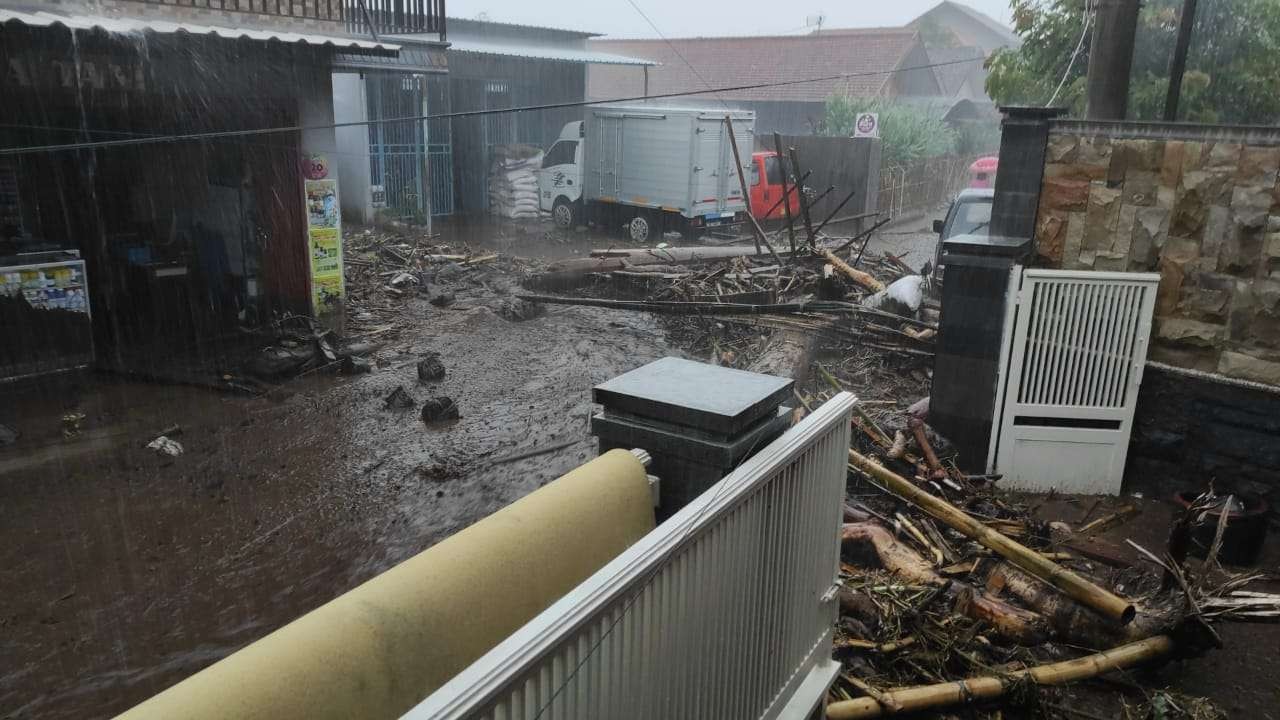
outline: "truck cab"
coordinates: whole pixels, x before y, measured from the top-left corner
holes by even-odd
[[[750,207],[752,215],[759,221],[782,219],[786,217],[787,210],[782,204],[784,176],[790,176],[789,163],[779,159],[776,151],[760,151],[752,154],[751,171],[749,178]],[[793,189],[789,195],[790,214],[795,218],[800,212],[800,195]]]
[[[570,229],[582,223],[582,187],[583,121],[566,123],[557,139],[544,154],[538,176],[539,210],[551,214],[553,221],[558,227]]]

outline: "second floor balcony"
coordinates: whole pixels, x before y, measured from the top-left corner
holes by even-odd
[[[341,24],[350,33],[361,36],[395,34],[438,34],[443,41],[446,33],[445,0],[128,0],[149,5],[210,11],[221,11],[263,16],[267,18],[330,21]]]

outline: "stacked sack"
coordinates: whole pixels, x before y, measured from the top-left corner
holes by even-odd
[[[541,149],[528,145],[506,145],[497,147],[494,161],[490,169],[488,189],[489,197],[489,207],[491,214],[510,219],[538,218],[539,214],[538,189],[538,174],[543,154]]]

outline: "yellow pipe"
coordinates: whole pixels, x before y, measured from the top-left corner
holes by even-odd
[[[653,528],[652,501],[644,467],[629,451],[614,450],[571,472],[122,714],[128,720],[302,719],[397,718]]]

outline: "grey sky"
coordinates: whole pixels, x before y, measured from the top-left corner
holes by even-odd
[[[798,0],[781,3],[771,0],[632,0],[653,22],[664,37],[803,33],[807,16],[824,14],[826,27],[861,27],[901,25],[937,4],[939,0]],[[548,2],[532,2],[528,0],[470,0],[449,3],[450,15],[472,19],[483,13],[493,21],[587,30],[617,37],[655,37],[653,30],[627,0],[552,0]],[[1006,24],[1010,22],[1009,0],[959,0]]]

